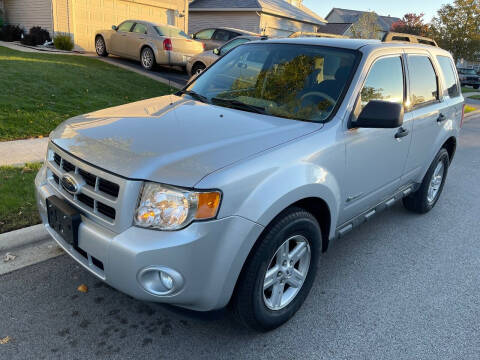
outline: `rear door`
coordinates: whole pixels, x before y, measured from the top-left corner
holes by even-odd
[[[442,128],[455,118],[455,110],[449,107],[448,97],[445,97],[440,91],[441,79],[439,70],[431,55],[426,51],[416,50],[406,50],[407,63],[409,83],[409,109],[408,114],[413,120],[413,127],[412,144],[407,162],[405,177],[421,181],[418,177],[424,174],[437,151],[438,143],[441,139],[444,131]]]
[[[125,38],[125,55],[132,58],[136,59],[140,59],[140,51],[141,45],[145,42],[147,34],[147,25],[140,23],[135,23],[135,24],[132,30]]]
[[[345,222],[385,200],[403,185],[401,181],[410,146],[412,122],[406,116],[402,126],[398,128],[355,128],[352,121],[352,128],[346,131],[345,135],[346,149],[346,175],[344,181],[344,210],[340,222]],[[404,60],[403,54],[396,54],[379,56],[370,63],[368,73],[364,82],[356,104],[354,118],[359,115],[363,107],[371,100],[378,100],[394,102],[404,104],[406,96],[406,84]]]
[[[127,55],[127,37],[132,29],[134,22],[132,21],[125,21],[118,26],[117,30],[112,34],[110,42],[110,51],[111,53],[124,56]]]

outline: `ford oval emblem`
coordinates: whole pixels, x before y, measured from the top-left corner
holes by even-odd
[[[80,189],[80,186],[76,179],[71,175],[67,173],[62,176],[61,183],[62,187],[68,192],[73,195],[78,193]]]

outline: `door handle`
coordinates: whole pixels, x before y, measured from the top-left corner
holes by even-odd
[[[146,39],[143,37],[139,37],[139,39],[144,40],[142,39]]]
[[[440,123],[446,120],[447,118],[444,114],[440,113],[438,119],[437,117],[437,122]]]
[[[395,135],[396,140],[397,139],[407,136],[409,133],[410,132],[406,129],[402,127],[400,127],[398,131]]]

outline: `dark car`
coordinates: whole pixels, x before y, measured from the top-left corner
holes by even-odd
[[[243,30],[232,28],[222,27],[220,28],[210,28],[201,30],[193,34],[192,38],[205,44],[205,50],[212,50],[221,46],[232,39],[241,36],[259,36],[259,34]]]
[[[471,86],[475,89],[478,89],[480,86],[480,77],[474,69],[466,68],[457,68],[458,73],[460,81],[462,86]]]

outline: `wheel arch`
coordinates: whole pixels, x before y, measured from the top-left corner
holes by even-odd
[[[452,136],[449,138],[443,143],[442,148],[445,148],[447,151],[449,155],[449,159],[451,163],[456,151],[457,142],[455,137],[453,136]]]

